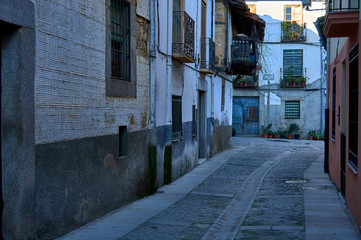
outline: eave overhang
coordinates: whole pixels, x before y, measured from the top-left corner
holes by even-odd
[[[326,38],[341,37],[346,37],[352,35],[358,28],[358,24],[360,20],[359,17],[359,11],[355,10],[357,11],[344,11],[330,12],[326,15],[325,24],[324,22],[323,32]]]

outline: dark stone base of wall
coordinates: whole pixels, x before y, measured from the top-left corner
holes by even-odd
[[[154,190],[149,181],[149,173],[154,174],[154,170],[149,168],[148,155],[151,147],[148,143],[149,131],[128,132],[128,149],[126,157],[119,157],[119,135],[102,136],[40,145],[36,145],[36,230],[38,238],[50,239],[64,234],[88,222],[141,197]],[[152,158],[151,162],[153,169],[157,159]],[[151,175],[152,182],[156,176]]]
[[[213,141],[212,152],[212,156],[217,153],[222,151],[230,147],[232,145],[230,144],[232,133],[232,126],[214,126]]]

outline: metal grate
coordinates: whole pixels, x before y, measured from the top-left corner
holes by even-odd
[[[173,54],[177,54],[182,56],[186,56],[192,59],[194,59],[194,21],[186,12],[182,11],[173,11],[173,43],[172,50]]]
[[[256,65],[256,55],[255,40],[252,38],[246,38],[234,37],[232,41],[231,51],[231,55],[232,61],[248,61],[252,62]]]
[[[206,37],[201,39],[201,46],[200,65],[200,69],[212,71],[214,70],[215,62],[215,44],[213,40],[209,38]]]
[[[116,79],[130,81],[130,23],[130,7],[129,3],[125,0],[111,0],[111,76]]]
[[[306,24],[303,25],[305,26],[301,26],[298,24],[297,23],[283,22],[281,25],[281,41],[284,42],[293,42],[306,41],[307,37],[306,36],[307,31],[306,30]]]
[[[182,98],[179,96],[172,96],[172,139],[177,139],[182,137]]]
[[[283,77],[292,76],[298,77],[302,76],[303,62],[303,50],[299,49],[294,49],[292,50],[284,50],[283,53],[283,66],[284,70],[283,73]]]
[[[300,101],[285,101],[285,118],[288,119],[299,119],[300,117]]]

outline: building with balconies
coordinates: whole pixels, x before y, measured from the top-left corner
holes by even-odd
[[[325,157],[325,171],[329,172],[330,176],[342,195],[359,229],[361,230],[361,179],[359,169],[361,163],[359,156],[361,152],[361,129],[359,126],[359,120],[361,117],[361,100],[360,95],[361,74],[360,76],[361,63],[359,60],[359,43],[361,38],[360,5],[360,0],[328,0],[326,7],[326,17],[318,19],[317,24],[319,28],[319,32],[324,35],[324,44],[328,52],[328,97],[327,101],[328,105],[326,122]],[[314,7],[315,1],[307,2],[307,6]]]
[[[324,115],[323,110],[326,104],[326,74],[324,62],[327,56],[323,48],[316,28],[313,23],[319,17],[324,15],[324,1],[316,1],[318,11],[308,11],[302,7],[302,1],[264,0],[251,0],[246,3],[251,12],[258,15],[266,24],[264,41],[254,41],[246,46],[249,50],[248,68],[234,73],[233,110],[233,127],[236,133],[242,135],[261,135],[263,126],[272,125],[272,132],[285,132],[292,123],[297,123],[301,129],[300,135],[306,137],[308,132],[313,130],[323,133],[324,121]],[[240,34],[244,37],[251,35],[245,34]]]

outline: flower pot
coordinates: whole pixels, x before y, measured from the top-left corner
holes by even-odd
[[[278,137],[279,139],[279,135],[275,134],[272,136],[277,139]]]
[[[309,140],[313,140],[313,136],[309,136],[308,140],[309,138]]]
[[[263,133],[262,136],[264,138],[268,138],[268,134],[267,133]]]
[[[301,82],[301,86],[305,86],[307,84],[305,82]]]
[[[293,137],[293,136],[289,134],[288,136],[287,134],[287,139],[292,139]]]
[[[268,138],[272,138],[274,136],[272,134],[268,134]]]
[[[292,86],[296,86],[296,82],[294,82],[293,81]]]

